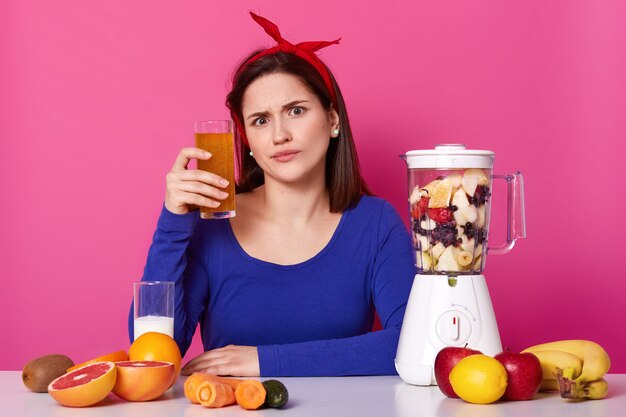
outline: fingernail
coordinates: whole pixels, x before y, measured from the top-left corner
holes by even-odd
[[[226,186],[229,184],[229,183],[230,182],[225,179],[220,179],[220,181],[219,181],[221,185]]]
[[[207,157],[211,157],[212,155],[212,154],[206,151],[203,151],[203,156],[209,158]]]
[[[229,194],[225,192],[221,192],[220,195],[222,198],[227,198]]]

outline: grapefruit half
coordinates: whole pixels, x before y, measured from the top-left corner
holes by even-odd
[[[63,375],[57,378],[50,383],[48,387],[48,392],[56,401],[65,406],[72,407],[86,407],[97,403],[105,398],[112,390],[115,384],[117,376],[116,365],[112,362],[98,362],[83,367]]]
[[[125,361],[116,363],[118,373],[116,382],[112,393],[125,400],[130,401],[149,401],[157,398],[163,394],[174,382],[177,374],[174,364],[170,362],[152,361]]]

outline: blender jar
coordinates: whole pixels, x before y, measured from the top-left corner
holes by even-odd
[[[496,248],[490,248],[490,252],[507,253],[513,246],[516,239],[525,236],[522,178],[520,173],[506,176],[493,176],[494,153],[486,150],[467,150],[464,145],[437,145],[434,150],[409,151],[403,158],[407,161],[410,223],[416,265],[421,274],[444,275],[477,275],[483,272],[486,258],[492,184],[493,178],[501,178],[509,181],[509,209],[507,243]]]

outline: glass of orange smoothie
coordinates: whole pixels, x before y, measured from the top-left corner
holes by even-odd
[[[229,181],[229,185],[222,190],[228,193],[228,197],[224,200],[221,200],[221,204],[217,208],[201,207],[201,218],[206,219],[222,219],[234,217],[236,213],[235,208],[235,187],[234,164],[234,149],[232,123],[230,120],[210,120],[206,121],[196,121],[194,124],[196,147],[212,153],[211,159],[205,160],[198,160],[198,169],[204,170],[215,174]]]

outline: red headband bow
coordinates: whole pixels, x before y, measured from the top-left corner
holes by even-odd
[[[340,38],[333,41],[316,41],[302,42],[295,45],[284,39],[280,33],[279,28],[272,22],[250,11],[251,16],[277,43],[277,45],[260,52],[251,58],[241,67],[240,71],[248,65],[257,60],[265,56],[282,52],[293,54],[308,62],[315,68],[322,77],[326,87],[331,97],[331,100],[335,108],[337,108],[337,100],[331,77],[326,67],[320,59],[316,56],[315,51],[331,45],[339,43]],[[237,117],[233,117],[239,130],[241,138],[247,143],[247,139],[245,135],[245,129]],[[230,112],[235,116],[235,112]]]

